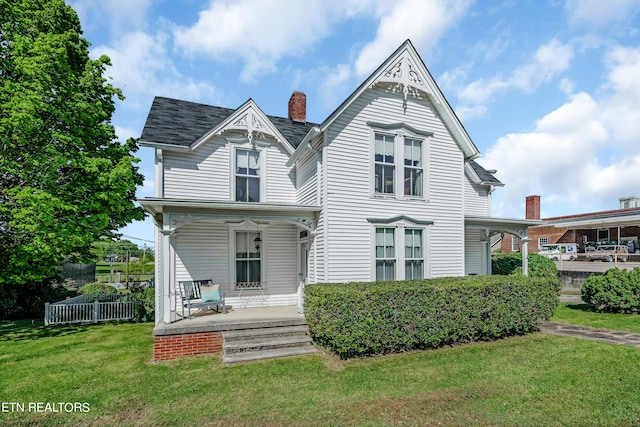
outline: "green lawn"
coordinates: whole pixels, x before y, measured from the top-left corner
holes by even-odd
[[[625,314],[597,313],[589,304],[581,304],[561,303],[558,308],[555,315],[551,320],[554,321],[582,325],[591,327],[625,331],[640,333],[640,316],[637,314]]]
[[[483,425],[594,425],[615,426],[640,424],[640,349],[603,343],[539,334],[427,351],[347,361],[323,354],[224,367],[219,356],[202,356],[162,363],[151,363],[152,342],[152,324],[117,324],[46,328],[22,323],[0,325],[0,402],[35,402],[88,402],[89,412],[72,413],[0,412],[0,425],[193,426],[326,426],[445,425],[450,426]],[[563,305],[555,321],[563,318],[570,309],[588,317],[593,314]]]

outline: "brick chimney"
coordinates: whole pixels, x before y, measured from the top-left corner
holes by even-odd
[[[289,100],[288,107],[288,117],[292,120],[298,122],[306,122],[306,95],[302,92],[294,91],[291,96]]]
[[[526,196],[526,219],[530,219],[539,220],[540,218],[540,196],[538,195]]]

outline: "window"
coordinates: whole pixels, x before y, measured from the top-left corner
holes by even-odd
[[[375,193],[386,194],[395,194],[394,178],[395,174],[395,159],[394,136],[377,133],[375,135],[375,156],[374,160],[375,166]]]
[[[405,138],[404,141],[404,195],[415,196],[423,196],[422,186],[423,188],[422,177],[423,173],[422,160],[422,141],[413,139]]]
[[[609,241],[609,229],[599,229],[601,230],[597,230],[597,241],[600,242],[605,242]]]
[[[395,228],[376,228],[375,232],[376,246],[376,281],[382,281],[395,280],[395,267],[396,263],[395,256]]]
[[[422,229],[405,229],[405,279],[408,280],[422,279],[424,270],[424,261],[423,248]]]
[[[512,236],[512,252],[520,252],[520,239],[517,237],[516,236]]]
[[[235,170],[235,183],[236,201],[251,202],[260,202],[260,183],[259,152],[252,150],[244,150],[236,149]]]
[[[548,237],[542,237],[538,239],[538,247],[539,249],[543,247],[542,246],[549,243],[549,241]]]
[[[236,275],[236,289],[254,289],[262,287],[261,278],[261,271],[262,267],[260,246],[261,240],[259,232],[238,231],[236,234],[235,251]]]

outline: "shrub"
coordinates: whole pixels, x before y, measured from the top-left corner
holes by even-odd
[[[92,296],[102,294],[109,294],[118,293],[118,290],[114,287],[110,285],[103,283],[89,283],[80,288],[79,291],[80,293],[88,296]]]
[[[80,293],[85,295],[87,302],[102,301],[121,301],[123,296],[118,291],[115,287],[102,283],[92,283],[85,285],[79,289]]]
[[[492,260],[492,273],[497,275],[522,274],[522,253],[511,253],[509,254],[503,254],[495,255]],[[537,277],[553,279],[558,278],[558,272],[554,262],[550,259],[537,254],[528,254],[528,268],[530,277]]]
[[[608,270],[602,275],[592,276],[587,279],[583,285],[581,293],[584,301],[594,306],[596,310],[608,312],[631,313],[640,313],[640,268],[636,268],[631,271],[613,268]]]
[[[398,352],[414,349],[436,348],[444,345],[482,340],[489,340],[531,332],[541,322],[551,317],[556,309],[560,287],[558,280],[511,275],[507,276],[475,276],[414,281],[335,284],[313,284],[305,286],[305,316],[314,340],[319,344],[327,347],[343,358]]]
[[[0,283],[0,319],[5,320],[9,319],[13,320],[42,317],[44,316],[44,311],[45,303],[59,301],[71,296],[77,295],[77,292],[65,283],[59,278],[54,278],[39,283],[29,282],[24,284],[16,285],[5,283]]]
[[[130,295],[130,299],[136,302],[135,314],[134,321],[141,322],[147,322],[155,320],[155,290],[152,288],[143,289],[139,288],[135,288]]]

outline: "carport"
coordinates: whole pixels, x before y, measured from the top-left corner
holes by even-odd
[[[629,240],[640,241],[640,208],[631,208],[633,209],[620,210],[596,213],[545,219],[544,225],[551,225],[556,228],[563,229],[574,234],[573,239],[577,244],[582,245],[588,241],[614,241],[618,243]]]

